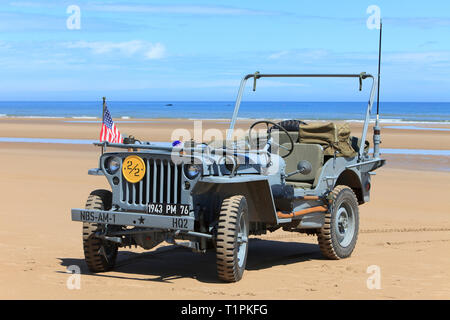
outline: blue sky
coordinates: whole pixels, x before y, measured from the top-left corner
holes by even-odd
[[[362,71],[377,74],[378,31],[367,29],[367,8],[371,5],[380,6],[384,29],[382,77],[382,101],[450,101],[450,1],[402,1],[358,0],[338,1],[234,1],[162,1],[112,1],[0,0],[0,100],[97,100],[103,96],[116,100],[234,100],[241,77],[257,70],[263,73],[358,73]],[[363,101],[367,99],[369,86],[359,94],[357,80],[298,80],[261,80],[257,92],[245,95],[247,100],[333,101]],[[72,4],[81,8],[81,30],[69,30],[65,24],[69,16],[67,9]]]

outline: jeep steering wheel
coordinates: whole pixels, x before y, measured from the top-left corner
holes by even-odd
[[[267,127],[267,140],[268,142],[271,137],[271,133],[274,128],[276,128],[286,133],[289,138],[290,146],[290,148],[283,146],[276,142],[271,141],[271,145],[274,145],[287,151],[287,154],[286,154],[280,157],[285,158],[287,157],[293,152],[294,148],[294,144],[293,140],[291,136],[286,129],[279,125],[271,121],[261,120],[263,121],[258,121],[252,124],[249,130],[249,144],[251,145],[254,141],[252,136],[252,132],[253,128],[259,124],[265,124]],[[259,137],[257,137],[256,139],[256,143],[257,149],[259,146]]]

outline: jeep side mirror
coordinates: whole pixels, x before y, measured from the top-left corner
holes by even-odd
[[[305,160],[303,160],[298,163],[297,168],[298,173],[305,174],[305,175],[309,174],[312,170],[312,166],[310,162]]]
[[[306,160],[301,160],[297,165],[297,170],[291,173],[289,173],[284,177],[288,178],[289,177],[300,173],[301,174],[307,175],[308,174],[312,171],[312,166],[310,162]]]

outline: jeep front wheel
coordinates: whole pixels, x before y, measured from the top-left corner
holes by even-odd
[[[248,246],[249,223],[247,202],[245,196],[237,195],[223,200],[221,208],[217,230],[216,245],[216,256],[218,276],[221,280],[228,282],[236,282],[241,279],[245,269],[247,257]]]
[[[359,218],[358,201],[352,189],[347,186],[341,185],[337,185],[333,190],[331,194],[331,205],[329,210],[325,216],[325,223],[318,233],[318,240],[321,252],[327,258],[335,260],[346,258],[351,255],[356,245],[358,235],[359,223]]]
[[[95,272],[103,272],[112,269],[115,264],[118,250],[118,245],[112,242],[103,240],[97,237],[95,233],[103,231],[104,225],[100,224],[84,222],[82,231],[84,255],[86,263],[90,271]],[[87,209],[102,210],[109,210],[111,206],[112,195],[110,191],[104,190],[95,190],[88,197],[85,208]]]

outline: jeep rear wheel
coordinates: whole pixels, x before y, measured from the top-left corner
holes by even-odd
[[[358,235],[359,223],[359,218],[358,201],[352,189],[343,185],[337,185],[331,193],[332,199],[330,210],[326,213],[324,226],[318,231],[318,240],[321,252],[327,258],[335,260],[346,258],[351,255],[356,245]]]
[[[91,272],[102,272],[110,270],[114,267],[117,255],[118,245],[112,242],[103,240],[97,237],[95,233],[104,231],[104,225],[93,223],[88,223],[84,222],[82,231],[83,241],[83,246],[86,264]],[[104,190],[95,190],[88,197],[85,208],[87,209],[102,210],[109,210],[111,207],[112,195],[110,191]]]
[[[249,222],[248,213],[248,208],[245,196],[238,195],[223,200],[221,208],[217,230],[216,247],[216,256],[218,276],[221,280],[228,282],[236,282],[241,279],[245,269],[247,257],[248,247]]]

